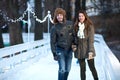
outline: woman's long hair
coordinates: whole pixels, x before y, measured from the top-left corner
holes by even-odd
[[[66,14],[65,10],[64,10],[61,8],[56,8],[56,11],[55,9],[53,20],[54,24],[58,23],[57,16],[59,14],[63,14],[63,21],[65,24],[66,20]]]
[[[86,12],[82,10],[81,9],[78,13],[74,26],[75,33],[76,32],[77,32],[79,28],[78,26],[79,20],[79,13],[82,13],[85,17],[85,22],[84,20],[85,28],[87,31],[88,34],[88,27],[89,29],[90,25],[93,25],[92,21],[90,20]]]

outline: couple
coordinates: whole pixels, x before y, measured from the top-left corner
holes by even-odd
[[[84,11],[79,11],[78,16],[74,25],[73,27],[72,24],[70,22],[66,21],[66,11],[61,8],[57,8],[54,13],[54,17],[53,19],[54,25],[51,30],[50,38],[51,48],[53,54],[54,60],[58,61],[59,68],[58,73],[58,80],[67,80],[71,67],[72,57],[72,52],[74,52],[74,55],[76,59],[77,57],[80,67],[80,76],[81,80],[86,80],[86,65],[85,60],[87,59],[88,64],[94,78],[94,80],[98,80],[98,77],[97,72],[95,68],[94,61],[95,54],[94,45],[94,28],[92,22]]]

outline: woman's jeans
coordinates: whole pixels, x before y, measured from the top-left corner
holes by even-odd
[[[58,52],[57,51],[58,59],[59,68],[58,75],[58,80],[67,80],[69,72],[70,72],[72,59],[72,50],[63,50],[59,49],[57,50]]]
[[[79,61],[80,66],[80,70],[81,76],[80,74],[81,80],[86,80],[86,66],[85,59],[79,59],[78,61]],[[89,59],[91,60],[87,60],[88,64],[89,67],[92,73],[94,80],[98,80],[98,77],[96,69],[94,63],[94,59]]]

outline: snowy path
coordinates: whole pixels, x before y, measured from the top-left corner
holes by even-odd
[[[8,76],[7,77],[5,80],[57,80],[58,72],[58,66],[57,62],[53,60],[53,57],[51,51],[52,50],[48,50],[47,55],[44,56],[40,58],[37,62],[26,68],[22,70],[19,70],[14,73]],[[102,46],[100,46],[99,41],[98,43],[96,39],[95,41],[95,45],[94,43],[95,47],[96,53],[97,54],[95,58],[95,65],[98,73],[99,79],[100,80],[106,80],[105,77],[104,71],[101,63],[101,56]],[[74,57],[73,55],[73,58],[71,70],[69,75],[68,80],[80,80],[80,74],[79,65],[75,62],[77,61]],[[87,63],[86,71],[86,75],[87,79],[85,80],[93,80],[93,78],[88,66],[88,65]],[[49,43],[48,46],[49,47],[50,47]]]
[[[45,56],[40,59],[39,60],[39,61],[33,64],[27,68],[23,70],[19,70],[18,72],[13,74],[6,79],[9,80],[57,80],[58,66],[57,62],[53,60],[52,54],[50,50],[48,53],[49,54]],[[71,72],[70,71],[69,79],[67,80],[80,80],[79,75],[80,75],[79,70],[79,66],[76,62],[77,60],[73,57]],[[104,73],[102,67],[99,63],[99,61],[97,57],[99,56],[97,55],[96,59],[95,57],[96,63],[96,69],[97,69],[100,80],[105,80],[104,77]],[[86,71],[87,76],[87,80],[93,80],[92,75],[89,69],[88,64],[87,67],[87,73]],[[98,47],[97,46],[98,46],[96,43],[95,47],[96,46],[96,51]],[[97,51],[97,54],[101,53]]]

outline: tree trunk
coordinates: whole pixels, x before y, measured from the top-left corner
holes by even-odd
[[[4,22],[2,15],[0,15],[0,48],[3,48],[4,46],[2,34],[2,26],[6,25],[5,24],[5,20]]]
[[[78,11],[81,10],[86,10],[86,0],[76,0],[75,3],[75,13],[74,22],[78,16]]]
[[[0,28],[0,48],[3,48],[4,46],[2,35],[1,26]]]
[[[42,23],[40,23],[36,21],[35,24],[35,39],[33,40],[38,40],[43,39],[43,27]],[[41,4],[41,0],[35,0],[35,13],[38,18],[42,20],[42,11]]]
[[[19,22],[14,23],[10,22],[9,25],[10,41],[10,44],[13,45],[14,45],[18,44],[23,43],[22,33],[21,28]],[[6,1],[8,5],[7,12],[9,17],[13,19],[20,17],[19,16],[19,11],[18,13],[19,9],[19,6],[16,4],[18,4],[17,0],[13,1],[15,0],[6,0]]]
[[[72,1],[68,0],[64,0],[63,5],[64,3],[64,8],[66,11],[67,16],[66,14],[66,16],[67,20],[71,20],[72,18],[71,13],[71,9],[70,2]]]
[[[19,22],[15,23],[10,23],[9,26],[10,39],[10,43],[11,45],[15,45],[18,44],[23,43],[22,34],[21,28]]]
[[[81,0],[81,8],[82,10],[86,10],[86,0]]]

